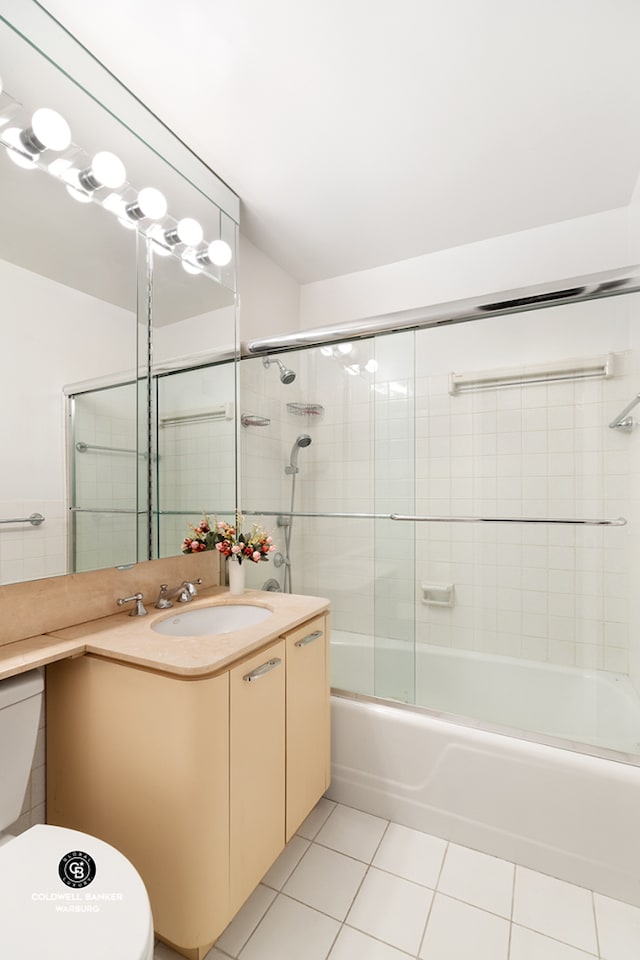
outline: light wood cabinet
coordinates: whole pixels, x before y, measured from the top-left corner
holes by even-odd
[[[285,840],[289,841],[307,815],[329,786],[330,772],[330,723],[329,674],[327,633],[325,617],[318,617],[286,635],[286,802]]]
[[[236,913],[284,847],[285,770],[285,645],[282,640],[230,670],[230,898],[231,912]]]
[[[102,838],[123,852],[139,871],[149,892],[157,935],[191,960],[201,960],[326,789],[329,782],[329,702],[327,617],[320,615],[214,677],[186,680],[88,655],[50,665],[47,670],[47,822],[78,829]]]

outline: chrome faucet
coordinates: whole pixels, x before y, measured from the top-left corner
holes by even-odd
[[[129,597],[121,598],[116,601],[118,606],[121,606],[132,601],[135,602],[135,607],[130,611],[129,616],[144,616],[148,613],[142,602],[143,598],[143,593],[138,593]]]
[[[161,584],[159,594],[155,606],[158,609],[167,609],[173,606],[172,598],[182,603],[189,602],[197,595],[196,584],[199,585],[202,583],[201,577],[194,581],[184,581],[176,588],[169,590],[168,584]]]

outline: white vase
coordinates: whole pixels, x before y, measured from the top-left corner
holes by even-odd
[[[228,561],[228,569],[229,591],[231,595],[239,595],[243,593],[245,588],[245,567],[246,561],[242,562],[238,561],[235,557],[230,557]]]

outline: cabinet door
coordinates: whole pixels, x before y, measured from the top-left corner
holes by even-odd
[[[238,909],[257,885],[284,846],[285,760],[285,641],[279,641],[261,652],[247,659],[230,671],[230,884],[232,913]]]
[[[156,933],[173,944],[191,949],[213,942],[230,919],[228,896],[228,676],[184,681],[88,656],[49,665],[47,672],[47,822],[81,830],[105,840],[125,854],[139,871],[150,895]]]
[[[286,836],[287,842],[329,786],[330,718],[327,617],[318,617],[286,635],[287,680],[286,687],[287,722],[286,731],[287,782],[286,797]]]

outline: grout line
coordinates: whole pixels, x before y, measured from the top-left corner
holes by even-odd
[[[595,898],[594,891],[591,891],[591,897],[593,913],[594,924],[596,940],[597,953],[598,957],[601,957],[601,949],[597,915],[595,902]]]

